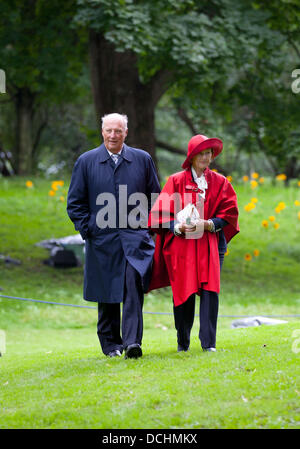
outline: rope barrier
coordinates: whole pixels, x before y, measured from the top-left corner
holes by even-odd
[[[97,309],[97,307],[84,305],[80,305],[65,303],[61,303],[53,301],[46,301],[28,298],[16,297],[12,296],[2,295],[0,294],[1,298],[18,300],[23,301],[39,303],[46,304],[62,306],[69,307],[89,309]],[[252,315],[219,315],[219,317],[226,318],[244,318],[254,316]],[[275,317],[300,317],[300,315],[298,314],[292,314],[288,315],[259,315],[261,316],[274,318]],[[166,312],[151,312],[143,311],[144,314],[163,315],[173,315],[172,313]]]

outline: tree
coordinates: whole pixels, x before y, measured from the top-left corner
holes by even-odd
[[[56,0],[49,2],[45,0],[2,0],[0,18],[0,55],[1,67],[6,73],[8,96],[14,105],[16,119],[14,149],[15,162],[17,173],[23,174],[32,172],[33,160],[41,135],[47,124],[47,113],[39,114],[41,104],[47,109],[45,105],[70,99],[76,91],[77,82],[82,66],[79,55],[82,55],[82,48],[79,36],[70,25],[76,6],[75,0],[67,0],[63,2]]]
[[[2,0],[0,15],[0,60],[7,77],[8,96],[13,102],[16,113],[16,134],[15,143],[18,173],[30,172],[42,136],[49,123],[49,105],[72,101],[77,96],[81,71],[85,68],[89,54],[91,83],[98,125],[103,114],[116,111],[126,113],[129,118],[128,144],[146,149],[155,158],[157,139],[162,147],[176,148],[176,141],[161,142],[155,135],[155,112],[158,102],[167,91],[175,109],[192,134],[206,130],[226,130],[236,142],[251,151],[261,144],[267,153],[274,144],[268,137],[272,134],[272,94],[277,78],[284,77],[276,63],[288,66],[287,58],[280,53],[286,44],[297,52],[299,41],[295,27],[298,23],[297,0],[289,0],[287,4],[292,5],[292,15],[285,0],[274,1],[287,20],[276,19],[276,9],[267,2],[247,0],[157,0],[67,0],[62,3],[57,0]],[[288,112],[291,100],[284,101],[284,90],[278,91],[276,98],[276,124],[280,123],[280,109],[284,103]],[[289,131],[287,111],[285,125],[279,134],[281,141]],[[290,140],[295,148],[297,141],[294,127]]]
[[[299,62],[299,38],[300,14],[298,1],[288,1],[277,0],[273,2],[256,2],[253,14],[256,24],[240,21],[240,28],[244,29],[251,25],[252,32],[257,34],[258,39],[250,40],[248,50],[252,56],[241,54],[237,43],[232,42],[232,48],[239,63],[234,65],[232,58],[225,80],[216,79],[201,90],[201,96],[194,95],[197,90],[194,81],[177,83],[177,88],[172,94],[174,108],[182,120],[190,129],[194,133],[207,131],[209,135],[221,134],[237,148],[231,169],[237,164],[241,151],[251,156],[263,155],[271,173],[275,175],[283,172],[287,175],[287,179],[298,176],[300,172],[299,156],[300,152],[299,139],[300,135],[299,118],[299,96],[292,92],[291,85],[292,81],[291,74]],[[244,19],[248,21],[248,15],[244,14]],[[159,142],[162,147],[166,148],[163,142]],[[251,29],[247,34],[251,38]],[[256,15],[256,11],[264,13]]]
[[[197,1],[189,0],[161,0],[157,2],[145,0],[78,0],[79,8],[76,18],[76,23],[89,31],[89,49],[92,85],[96,110],[98,117],[113,111],[128,113],[130,125],[128,139],[129,143],[146,149],[155,159],[155,139],[154,118],[155,108],[162,95],[171,87],[192,84],[194,95],[202,95],[205,90],[226,79],[228,73],[251,58],[254,50],[264,38],[265,28],[264,23],[265,13],[253,9],[250,1],[236,2],[232,0]]]
[[[266,24],[273,33],[274,39],[265,43],[259,50],[246,75],[240,77],[240,81],[234,86],[231,93],[237,107],[239,117],[238,122],[247,127],[247,135],[238,143],[250,152],[260,151],[267,159],[274,175],[281,173],[285,173],[287,177],[287,183],[290,178],[298,177],[300,173],[300,166],[299,162],[300,148],[299,140],[300,136],[299,115],[299,97],[293,93],[291,86],[293,69],[299,65],[300,59],[299,43],[300,9],[298,0],[276,0],[272,2],[265,2],[258,0],[253,5],[267,14]]]

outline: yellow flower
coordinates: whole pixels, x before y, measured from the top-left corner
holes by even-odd
[[[244,182],[246,182],[250,179],[249,178],[247,175],[244,175],[242,179],[243,179]]]
[[[254,197],[255,198],[251,198],[251,203],[257,203],[258,201],[258,199]]]
[[[272,222],[275,221],[275,217],[273,216],[269,216],[269,220]]]
[[[300,210],[297,215],[299,220],[300,220]]]
[[[248,203],[245,207],[244,205],[244,208],[247,212],[250,211],[256,207],[257,206],[253,203],[252,202]]]
[[[281,209],[284,209],[286,206],[287,205],[283,202],[279,202],[278,205]]]
[[[259,183],[262,184],[264,183],[264,177],[260,177],[259,179]]]
[[[251,254],[250,253],[246,253],[244,257],[244,258],[246,261],[250,261],[252,258]]]
[[[276,208],[275,209],[276,213],[280,213],[283,209],[285,209],[286,206],[284,202],[279,202]]]
[[[64,196],[60,196],[60,201],[64,202],[65,199]]]
[[[225,256],[228,256],[230,252],[229,252],[228,248],[225,254]]]
[[[297,184],[300,188],[300,179]]]
[[[262,226],[265,228],[269,227],[267,226],[269,225],[267,220],[263,220],[262,222]]]
[[[276,179],[280,181],[283,181],[287,179],[287,176],[284,174],[280,174],[276,176]]]
[[[294,203],[297,207],[298,206],[300,205],[300,201],[299,200],[295,200]]]
[[[280,225],[279,223],[274,223],[274,225],[273,225],[275,229],[277,229],[281,226]]]
[[[259,178],[259,174],[255,172],[254,173],[253,172],[251,176],[253,177],[251,178],[258,179]]]
[[[52,190],[56,190],[54,191],[58,190],[58,186],[62,187],[64,185],[64,181],[62,180],[55,180],[57,181],[53,181],[51,185]]]
[[[218,170],[217,169],[213,169],[210,171],[216,172],[217,174]]]
[[[231,183],[233,178],[232,179],[232,175],[231,177],[230,175],[225,178]]]
[[[50,190],[48,194],[50,196],[54,196],[55,195],[55,191],[51,190]]]
[[[258,249],[255,249],[253,252],[254,256],[257,257],[259,256],[260,252]]]
[[[27,180],[26,183],[26,187],[28,188],[32,188],[33,186],[33,182],[29,180]]]
[[[253,189],[257,187],[258,186],[258,182],[254,180],[251,180],[250,185],[251,183],[251,188]]]

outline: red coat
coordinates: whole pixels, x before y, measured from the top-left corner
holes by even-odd
[[[180,208],[184,207],[191,201],[194,205],[199,198],[199,189],[192,176],[191,169],[189,169],[170,176],[160,195],[151,210],[149,218],[149,227],[157,233],[156,244],[153,262],[152,275],[149,291],[171,285],[175,306],[182,304],[194,293],[200,294],[201,288],[219,293],[220,289],[220,272],[218,246],[218,233],[204,232],[202,237],[197,239],[187,239],[180,236],[176,236],[169,229],[163,228],[163,224],[167,225],[172,220],[176,219],[176,214],[180,209],[176,208],[175,202],[170,202],[164,199],[178,191],[182,198],[186,193],[191,196],[182,203]],[[227,243],[239,232],[237,199],[234,189],[230,183],[224,176],[214,172],[207,168],[204,173],[208,186],[204,203],[203,218],[206,220],[210,218],[219,217],[229,222],[223,229]]]

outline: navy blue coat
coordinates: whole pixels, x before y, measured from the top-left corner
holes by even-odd
[[[155,167],[151,156],[143,150],[132,148],[124,144],[121,156],[117,164],[113,162],[104,144],[81,155],[75,163],[68,193],[67,211],[70,218],[85,241],[84,294],[84,300],[113,303],[123,302],[126,260],[140,273],[144,292],[148,290],[151,274],[152,259],[154,252],[154,243],[149,233],[147,226],[136,228],[127,224],[127,218],[131,211],[137,218],[136,209],[139,202],[130,200],[131,204],[127,206],[129,196],[138,192],[146,194],[148,201],[146,215],[146,224],[151,205],[151,194],[159,194],[160,188]],[[99,228],[99,210],[103,220],[106,219],[110,226]],[[122,186],[121,199],[119,193],[119,186]],[[128,214],[124,209],[124,203]],[[107,196],[108,200],[104,201]]]

